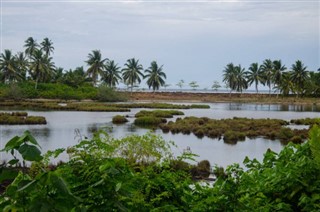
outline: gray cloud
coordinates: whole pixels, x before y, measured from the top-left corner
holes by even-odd
[[[156,60],[163,65],[168,73],[168,80],[173,84],[183,76],[186,81],[196,80],[204,86],[210,86],[213,80],[221,80],[222,70],[226,63],[231,62],[240,63],[247,67],[252,62],[260,62],[265,58],[282,59],[289,66],[297,59],[302,59],[311,68],[315,70],[319,65],[319,2],[315,1],[301,2],[251,1],[214,1],[190,2],[148,1],[132,2],[98,1],[93,2],[83,1],[17,2],[4,1],[2,11],[3,29],[1,50],[7,48],[17,51],[22,50],[23,42],[27,37],[32,36],[39,41],[45,37],[52,39],[56,48],[54,58],[57,65],[68,69],[83,65],[89,52],[94,49],[100,49],[105,56],[115,60],[121,65],[129,58],[137,56],[146,68],[152,60]]]

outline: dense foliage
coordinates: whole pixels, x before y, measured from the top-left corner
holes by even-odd
[[[144,70],[146,76],[143,75],[143,66],[134,58],[127,60],[122,69],[114,61],[107,58],[103,58],[100,50],[94,50],[88,54],[88,57],[85,63],[88,67],[86,71],[83,66],[76,67],[75,69],[65,70],[60,67],[56,67],[51,56],[54,52],[53,42],[46,37],[40,44],[32,37],[29,37],[25,42],[24,48],[25,48],[24,52],[20,52],[13,54],[11,50],[7,49],[0,55],[0,84],[13,84],[19,82],[33,82],[36,91],[38,88],[38,83],[57,83],[76,88],[89,84],[95,88],[98,84],[103,84],[111,88],[115,88],[121,81],[132,91],[133,87],[138,86],[141,82],[141,78],[146,78],[148,86],[153,88],[154,91],[165,85],[165,80],[166,76],[162,69],[163,66],[158,67],[158,63],[152,60],[150,68]],[[68,89],[69,93],[65,96],[74,96]],[[60,98],[61,94],[55,97]],[[82,98],[81,95],[76,98]],[[94,98],[95,95],[89,97]],[[101,98],[105,100],[105,96]]]
[[[41,155],[38,144],[29,132],[25,132],[21,137],[16,136],[7,143],[3,151],[10,152],[14,158],[8,162],[1,165],[0,184],[12,180],[0,196],[0,210],[5,211],[96,211],[103,210],[126,211],[268,211],[320,211],[320,127],[314,126],[310,133],[310,140],[303,144],[289,144],[278,154],[269,150],[265,154],[262,162],[245,158],[243,168],[236,164],[227,167],[225,171],[220,167],[215,168],[215,172],[218,178],[211,186],[192,181],[190,174],[191,166],[182,160],[194,157],[188,153],[175,159],[170,150],[171,145],[159,137],[150,133],[142,136],[133,135],[122,139],[114,139],[103,133],[97,134],[90,140],[85,140],[67,150],[70,160],[55,166],[49,164],[51,157],[55,157],[65,150],[61,149]],[[19,159],[15,156],[18,152],[24,162],[33,162],[30,169],[19,168]]]
[[[89,84],[84,84],[80,86],[75,87],[64,84],[58,83],[38,83],[36,90],[34,87],[35,83],[29,82],[20,82],[22,83],[8,84],[0,84],[0,99],[14,99],[12,100],[30,99],[42,98],[49,99],[77,100],[91,99],[99,101],[109,102],[122,101],[126,101],[127,99],[125,95],[121,93],[116,91],[111,88],[104,85],[100,85],[99,87],[94,87]]]
[[[261,84],[269,88],[269,95],[272,89],[276,92],[286,96],[290,94],[295,94],[298,96],[307,96],[320,97],[320,72],[308,71],[306,66],[299,59],[294,63],[288,71],[286,66],[282,64],[281,60],[275,60],[265,59],[261,66],[257,63],[252,63],[248,69],[248,71],[241,67],[241,65],[236,66],[232,63],[227,64],[223,71],[223,80],[228,88],[230,88],[230,92],[234,91],[241,92],[246,89],[251,85],[254,84],[257,94],[258,92],[258,85]]]

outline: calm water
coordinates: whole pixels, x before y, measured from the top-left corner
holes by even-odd
[[[26,130],[31,131],[42,147],[42,151],[53,150],[57,148],[65,148],[73,145],[77,143],[79,139],[79,131],[82,136],[91,137],[93,132],[102,127],[107,127],[110,131],[111,135],[116,138],[124,137],[131,134],[145,134],[148,130],[134,126],[132,123],[135,118],[129,118],[129,122],[123,125],[113,125],[111,121],[112,117],[118,114],[127,115],[131,117],[141,109],[132,109],[131,112],[124,113],[114,112],[78,112],[56,111],[26,111],[31,115],[43,116],[47,118],[48,125],[12,126],[4,125],[0,126],[0,148],[3,148],[6,142],[16,135],[20,135]],[[269,148],[278,153],[283,147],[279,141],[272,141],[260,138],[254,139],[248,139],[235,145],[225,144],[223,140],[211,139],[205,137],[200,139],[193,135],[171,134],[172,133],[163,134],[161,130],[156,130],[155,133],[159,134],[166,140],[172,140],[179,146],[172,151],[178,156],[185,148],[190,147],[192,152],[200,156],[196,160],[208,159],[212,165],[217,164],[222,166],[226,166],[233,163],[242,163],[243,159],[247,156],[261,160],[265,151]],[[278,105],[243,104],[229,103],[211,103],[209,109],[201,109],[181,110],[188,116],[207,117],[217,119],[237,117],[260,118],[275,118],[287,120],[299,118],[316,117],[320,117],[320,108],[314,106]],[[8,159],[8,155],[4,153],[0,153],[1,160]],[[61,159],[68,159],[65,154]]]

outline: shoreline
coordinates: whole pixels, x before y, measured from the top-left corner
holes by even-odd
[[[129,101],[138,102],[144,101],[151,102],[161,102],[165,101],[170,102],[181,102],[204,103],[228,103],[232,102],[239,103],[247,103],[270,104],[286,104],[309,105],[320,105],[320,98],[302,97],[297,98],[295,95],[285,97],[275,94],[249,94],[231,93],[231,95],[228,93],[199,93],[191,92],[193,93],[183,92],[157,92],[153,93],[151,92],[133,92],[132,95],[128,92],[126,92],[127,96],[129,97]]]

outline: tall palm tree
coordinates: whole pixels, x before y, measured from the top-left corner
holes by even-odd
[[[261,66],[258,65],[258,63],[252,63],[249,68],[249,71],[246,72],[246,74],[248,85],[252,85],[254,82],[255,84],[256,93],[258,93],[258,84],[260,83],[264,84],[263,72],[262,71]]]
[[[163,66],[162,64],[159,68],[156,61],[152,61],[154,62],[151,62],[151,66],[147,69],[146,68],[145,73],[148,73],[143,77],[146,78],[147,78],[147,85],[149,86],[149,90],[152,86],[153,92],[155,92],[155,90],[159,90],[159,87],[165,85],[165,83],[164,79],[166,79],[166,75],[162,70]]]
[[[116,87],[117,84],[119,84],[119,82],[121,79],[120,72],[121,74],[120,68],[117,63],[116,65],[114,61],[115,60],[111,60],[106,63],[106,68],[105,66],[106,71],[102,77],[101,80],[105,82],[109,87]]]
[[[28,65],[29,65],[25,55],[23,52],[18,52],[15,56],[17,71],[19,75],[20,75],[22,80],[26,80],[27,75]]]
[[[226,86],[230,88],[230,97],[231,95],[232,90],[236,90],[236,78],[235,65],[234,67],[233,63],[230,63],[224,68],[223,73],[223,82],[225,82]]]
[[[283,72],[281,78],[280,82],[277,85],[276,83],[275,89],[279,90],[279,92],[283,95],[287,96],[291,93],[289,92],[294,92],[294,86],[291,80],[290,79],[290,73],[288,72]]]
[[[131,94],[132,96],[133,87],[136,82],[141,83],[141,78],[139,77],[144,77],[142,72],[140,71],[143,70],[143,67],[140,63],[139,65],[139,60],[135,60],[135,58],[131,58],[133,59],[128,59],[126,63],[125,64],[126,67],[122,69],[122,77],[125,83],[126,84],[131,86]]]
[[[26,54],[30,59],[31,57],[32,56],[34,52],[39,46],[36,41],[37,40],[35,40],[31,37],[29,37],[25,42],[25,43],[24,47],[26,48],[25,51]]]
[[[102,56],[99,50],[93,50],[92,53],[89,53],[87,62],[85,61],[89,67],[87,71],[87,76],[91,77],[92,79],[93,84],[96,85],[98,78],[103,75],[103,72],[105,68],[105,61],[109,59],[106,58],[102,59]]]
[[[17,64],[15,58],[10,50],[6,49],[5,48],[4,53],[1,53],[0,58],[0,65],[1,81],[4,83],[9,83],[11,82],[20,80],[22,78],[19,74],[17,70]]]
[[[53,42],[47,38],[43,38],[45,39],[41,42],[41,50],[44,51],[47,56],[51,55],[50,54],[51,52],[52,54],[54,49],[53,44]]]
[[[281,80],[283,73],[287,68],[282,64],[281,60],[274,60],[273,63],[273,78],[274,86],[277,87],[278,87],[281,82]]]
[[[32,76],[36,83],[35,85],[35,89],[37,89],[38,82],[47,82],[51,80],[55,73],[55,67],[53,62],[52,61],[52,57],[48,57],[47,55],[43,55],[43,52],[40,50],[36,49],[31,57],[30,68],[29,66],[30,71],[30,75]]]
[[[309,78],[309,72],[307,71],[307,67],[299,60],[297,60],[292,66],[292,70],[290,73],[290,79],[294,85],[297,92],[297,96],[301,95],[304,89],[305,85],[305,84]]]
[[[236,90],[237,92],[241,92],[241,94],[243,90],[248,88],[248,84],[246,80],[246,75],[245,68],[242,68],[240,64],[239,65],[234,67],[234,70],[236,78]]]
[[[271,88],[273,81],[273,64],[272,60],[268,59],[267,59],[263,61],[263,63],[261,67],[263,72],[264,78],[264,80],[266,84],[269,88],[269,96],[271,93]]]

